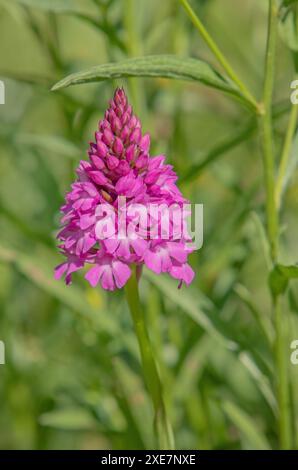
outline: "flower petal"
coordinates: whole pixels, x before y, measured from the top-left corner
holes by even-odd
[[[113,273],[117,287],[120,288],[124,286],[131,275],[131,270],[128,266],[128,265],[120,261],[114,261],[113,264]]]
[[[102,266],[98,265],[95,265],[86,273],[85,278],[90,284],[92,287],[96,287],[99,281],[103,270]]]

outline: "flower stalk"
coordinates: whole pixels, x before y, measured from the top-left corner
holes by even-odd
[[[270,0],[266,57],[265,74],[263,94],[263,106],[264,112],[260,119],[260,126],[262,139],[263,153],[264,173],[266,193],[266,212],[268,237],[270,245],[272,263],[276,262],[278,250],[278,215],[275,203],[275,172],[273,131],[272,120],[272,103],[274,79],[275,63],[276,38],[277,30],[277,11],[275,1]]]
[[[228,61],[222,52],[208,32],[204,26],[200,19],[194,11],[187,0],[179,0],[182,5],[196,28],[225,71],[234,84],[239,88],[248,102],[250,103],[257,114],[261,114],[261,110],[257,102],[251,93],[246,86],[242,81],[237,75]]]
[[[274,301],[274,323],[276,335],[275,340],[275,359],[277,374],[277,398],[279,406],[279,437],[281,449],[286,450],[291,449],[291,420],[290,407],[289,384],[289,378],[286,355],[287,345],[287,318],[282,310],[281,306],[282,300],[281,296],[278,296]]]
[[[133,268],[133,273],[129,280],[125,286],[125,290],[126,296],[138,341],[141,357],[145,382],[152,401],[155,413],[154,423],[160,449],[174,449],[174,442],[173,433],[166,412],[163,396],[162,385],[156,365],[151,346],[149,337],[144,318],[144,313],[142,310],[139,297],[136,268]]]
[[[267,233],[270,246],[271,261],[273,266],[277,261],[279,253],[279,217],[276,196],[275,168],[274,147],[272,116],[272,104],[274,80],[278,9],[276,0],[269,0],[269,10],[267,43],[265,73],[263,96],[263,114],[260,118],[260,127],[262,139],[264,172],[266,192],[266,207]],[[278,404],[278,421],[280,446],[283,450],[291,448],[291,419],[289,405],[289,382],[288,371],[285,354],[286,352],[286,329],[285,327],[286,319],[281,307],[282,300],[280,295],[275,296],[273,292],[272,297],[275,333],[274,351],[276,372],[276,389]]]

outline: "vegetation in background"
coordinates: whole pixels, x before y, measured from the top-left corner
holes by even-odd
[[[116,85],[124,86],[146,130],[151,132],[155,154],[165,152],[179,175],[181,189],[192,202],[204,203],[204,247],[190,258],[197,275],[193,286],[180,292],[169,279],[144,271],[140,294],[165,391],[165,397],[178,448],[221,449],[298,448],[298,368],[290,363],[290,343],[298,337],[298,292],[295,280],[297,255],[297,106],[290,106],[290,84],[298,72],[297,1],[244,0],[239,7],[237,0],[192,0],[192,9],[186,0],[122,0],[0,0],[0,77],[6,84],[6,104],[0,106],[0,167],[1,171],[0,200],[0,338],[6,345],[6,366],[0,366],[0,448],[50,449],[55,448],[152,448],[156,444],[151,425],[151,403],[140,377],[139,354],[123,292],[108,293],[88,287],[80,274],[70,289],[53,280],[53,267],[60,261],[55,248],[55,229],[58,225],[58,210],[79,161]],[[80,82],[91,82],[74,87],[65,87]]]

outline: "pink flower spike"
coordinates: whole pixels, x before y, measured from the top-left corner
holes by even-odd
[[[147,153],[149,152],[150,144],[150,136],[149,134],[145,134],[142,138],[140,142],[140,146],[141,150],[145,153]]]
[[[181,284],[189,285],[194,277],[194,273],[188,263],[188,256],[194,250],[188,246],[190,236],[176,232],[182,224],[174,218],[182,209],[186,201],[176,185],[177,176],[171,165],[165,164],[165,155],[150,156],[150,134],[142,134],[141,122],[134,114],[123,89],[118,88],[95,133],[95,140],[91,142],[87,153],[90,160],[81,160],[76,171],[77,179],[72,185],[61,208],[61,228],[57,236],[60,241],[60,249],[66,260],[55,268],[55,278],[59,279],[64,275],[66,284],[71,284],[72,274],[88,265],[89,269],[84,277],[93,288],[100,284],[104,290],[120,289],[125,285],[131,274],[131,266],[136,265],[139,276],[144,265],[157,274],[167,273]],[[155,204],[163,206],[161,212],[156,216],[147,214],[148,207]],[[167,208],[169,213],[169,230],[165,229],[162,223],[166,218]],[[112,231],[104,231],[106,223],[113,223]],[[125,208],[120,205],[125,198]]]

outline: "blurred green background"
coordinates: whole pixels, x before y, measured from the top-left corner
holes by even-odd
[[[51,86],[65,75],[91,66],[132,56],[165,53],[204,58],[214,65],[214,59],[193,27],[177,0],[83,0],[0,0],[0,78],[6,86],[6,103],[0,107],[0,338],[6,345],[6,364],[0,366],[0,449],[122,449],[154,447],[151,403],[143,385],[137,345],[123,292],[105,293],[99,288],[92,290],[78,273],[71,288],[53,280],[53,267],[61,261],[56,248],[55,236],[59,221],[59,208],[72,180],[79,160],[87,157],[86,150],[116,85],[123,85],[143,123],[143,130],[151,132],[154,153],[165,153],[181,178],[180,188],[191,201],[204,204],[204,247],[190,259],[197,274],[193,286],[178,291],[169,278],[145,272],[141,282],[141,294],[144,310],[164,384],[166,400],[178,448],[221,449],[277,448],[276,402],[274,390],[275,371],[267,338],[271,334],[270,297],[266,279],[266,246],[263,235],[264,207],[263,171],[258,139],[249,112],[218,92],[198,84],[160,79],[128,79],[78,86],[56,93],[50,92]],[[261,93],[266,36],[267,0],[193,0],[192,6],[200,11],[204,22],[239,74],[258,97]],[[290,83],[294,75],[290,54],[285,45],[279,40],[275,119],[277,151],[281,145],[289,107]],[[282,253],[285,264],[297,259],[297,173],[293,172],[283,215]],[[291,340],[298,339],[298,291],[294,283],[284,306],[290,326]],[[298,366],[290,365],[290,342],[288,360],[291,373],[291,400],[298,426]],[[239,135],[238,145],[224,146]]]

